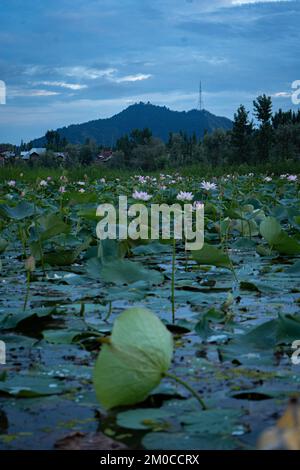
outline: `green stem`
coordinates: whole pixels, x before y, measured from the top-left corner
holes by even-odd
[[[24,302],[23,311],[27,310],[26,309],[29,297],[30,285],[30,272],[28,269],[27,274],[27,285],[26,294]]]
[[[187,383],[183,380],[176,376],[170,373],[167,372],[163,375],[175,381],[187,389],[197,400],[200,404],[203,410],[207,410],[207,407],[205,403],[199,394]]]
[[[174,325],[175,321],[175,276],[176,256],[176,241],[174,237],[173,241],[173,245],[172,262],[172,270],[171,289],[171,293],[172,311],[172,322]]]
[[[43,272],[44,277],[46,277],[45,265],[44,260],[44,256],[40,234],[38,236],[38,241],[40,256],[41,264]]]
[[[109,302],[109,307],[108,312],[104,320],[105,322],[108,321],[112,313],[112,301]]]

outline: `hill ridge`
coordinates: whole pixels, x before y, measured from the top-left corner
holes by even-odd
[[[202,138],[206,131],[209,133],[218,128],[228,130],[232,128],[232,121],[225,117],[215,115],[206,110],[202,110],[192,109],[188,111],[182,111],[172,110],[165,106],[161,106],[140,102],[131,105],[111,117],[92,120],[78,124],[72,124],[57,129],[61,137],[65,137],[70,143],[77,144],[83,144],[87,138],[94,140],[99,145],[110,146],[115,144],[117,139],[125,134],[129,134],[134,129],[150,128],[154,136],[160,138],[166,142],[170,132],[175,133],[181,131],[191,135],[195,132],[196,136]],[[45,143],[45,136],[31,141],[32,145],[36,147],[42,147]]]

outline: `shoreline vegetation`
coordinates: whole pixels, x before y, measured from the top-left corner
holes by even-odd
[[[22,179],[24,181],[32,182],[39,179],[44,179],[49,175],[53,178],[58,178],[62,175],[67,176],[69,180],[76,181],[85,177],[91,180],[101,178],[113,179],[118,178],[130,177],[136,174],[146,174],[150,176],[158,176],[161,172],[159,171],[152,171],[146,172],[141,170],[131,169],[111,169],[104,166],[92,165],[86,167],[78,165],[68,169],[59,167],[55,168],[50,168],[43,166],[37,166],[32,168],[22,162],[18,164],[3,166],[0,171],[0,181],[2,182],[13,179],[16,180]],[[192,176],[203,177],[219,177],[229,175],[248,175],[252,173],[255,175],[270,175],[279,176],[286,173],[293,174],[300,174],[300,162],[286,161],[275,165],[271,163],[252,165],[243,164],[241,165],[218,165],[216,166],[195,164],[176,169],[172,168],[166,168],[163,172],[165,174],[171,174],[178,173],[182,176],[187,177]]]

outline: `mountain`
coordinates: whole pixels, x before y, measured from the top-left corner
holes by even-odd
[[[206,131],[209,133],[218,128],[228,130],[232,128],[232,121],[227,118],[216,116],[205,110],[175,111],[171,110],[166,107],[157,106],[149,103],[139,103],[130,106],[121,112],[109,118],[95,120],[80,124],[74,124],[57,130],[63,139],[64,136],[70,143],[77,144],[83,144],[87,138],[94,140],[98,145],[110,146],[115,144],[116,140],[125,134],[129,134],[134,129],[150,128],[154,136],[160,138],[164,141],[167,141],[170,132],[176,133],[182,131],[190,135],[195,132],[198,137],[202,137]],[[45,136],[31,142],[33,147],[42,147],[45,143]]]

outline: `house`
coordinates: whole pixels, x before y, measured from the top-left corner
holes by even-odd
[[[5,152],[1,152],[1,154],[4,158],[8,160],[14,158],[15,158],[16,155],[15,152],[11,151],[3,151]]]
[[[28,160],[29,160],[30,156],[30,155],[29,151],[21,151],[20,155],[21,159],[25,161]]]
[[[1,166],[2,166],[7,163],[15,159],[16,155],[15,152],[11,151],[1,151],[0,154],[0,162]]]
[[[58,161],[63,162],[67,159],[68,154],[65,152],[54,152],[54,154]]]
[[[113,154],[112,150],[102,150],[101,154],[99,154],[96,158],[96,162],[101,163],[105,163],[109,161],[112,158]]]
[[[47,149],[45,148],[32,148],[31,150],[23,152],[25,151],[22,151],[21,154],[21,159],[25,161],[31,160],[34,161],[36,160],[47,152]]]

